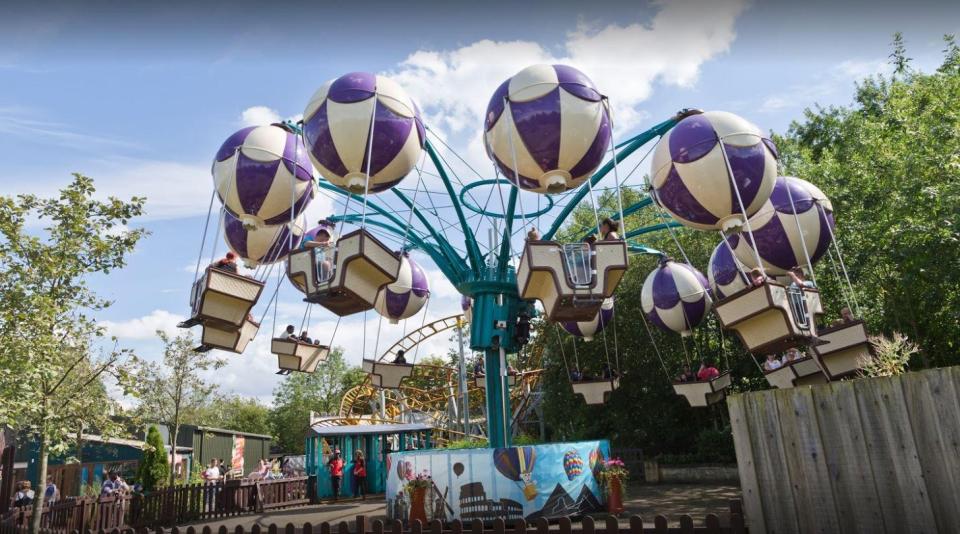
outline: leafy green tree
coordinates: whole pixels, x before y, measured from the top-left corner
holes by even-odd
[[[334,414],[338,412],[341,400],[346,392],[353,387],[362,383],[366,376],[360,368],[346,365],[341,348],[333,348],[326,362],[317,367],[316,373],[291,373],[274,391],[274,399],[271,420],[274,436],[284,452],[302,455],[305,449],[305,434],[309,426],[310,411],[322,414]]]
[[[198,424],[251,433],[271,435],[273,430],[270,423],[270,409],[262,403],[256,399],[243,397],[236,395],[213,395],[211,400],[205,407],[200,410],[199,420],[190,422]]]
[[[169,473],[169,467],[163,439],[158,429],[155,425],[150,425],[147,435],[143,458],[138,471],[138,477],[145,491],[153,491],[167,480]]]
[[[125,227],[131,220],[141,215],[144,199],[136,197],[127,202],[113,197],[97,201],[92,179],[75,173],[72,181],[54,199],[27,195],[0,197],[0,369],[0,425],[8,425],[32,437],[39,446],[39,479],[45,481],[49,455],[65,453],[80,425],[95,427],[104,435],[116,429],[96,388],[107,377],[126,379],[124,364],[129,352],[120,348],[98,353],[94,349],[103,334],[93,315],[111,305],[88,287],[91,277],[121,268],[145,231]],[[36,492],[31,532],[39,531],[44,492]]]
[[[187,331],[173,338],[158,329],[157,334],[164,346],[162,362],[151,362],[140,359],[136,362],[136,379],[138,386],[133,393],[141,400],[138,409],[141,418],[157,418],[169,426],[169,445],[174,453],[181,425],[190,420],[197,420],[199,413],[216,387],[205,382],[200,375],[205,371],[218,369],[224,364],[224,360],[213,357],[210,353],[193,351],[195,343],[191,333]],[[175,485],[175,469],[169,471],[169,486]]]
[[[960,325],[960,110],[960,54],[953,36],[945,36],[944,63],[932,74],[912,70],[901,38],[896,37],[891,62],[895,70],[891,76],[871,76],[858,84],[852,106],[808,109],[802,121],[794,122],[785,136],[776,139],[789,173],[816,183],[833,202],[837,223],[837,235],[854,288],[853,309],[857,302],[871,332],[891,336],[897,331],[905,334],[920,347],[918,358],[922,367],[956,364]],[[834,315],[847,301],[841,297],[844,287],[830,269],[828,260],[822,262],[819,282],[829,311]]]

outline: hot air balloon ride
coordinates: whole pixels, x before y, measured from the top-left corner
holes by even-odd
[[[284,260],[290,252],[300,245],[301,239],[306,227],[306,222],[303,215],[298,216],[295,221],[272,225],[265,225],[257,227],[245,227],[240,220],[224,211],[222,223],[226,245],[243,261],[245,267],[252,269],[261,264],[269,264]]]
[[[487,109],[485,143],[488,154],[502,174],[517,187],[537,193],[558,193],[581,186],[600,164],[611,143],[610,122],[604,99],[589,78],[577,69],[564,65],[535,65],[521,71],[503,83],[493,94]],[[560,243],[555,240],[527,240],[517,273],[517,283],[522,298],[541,301],[548,319],[555,321],[588,321],[596,315],[605,299],[611,297],[627,267],[627,246],[619,239],[601,240],[594,243]]]
[[[655,201],[683,225],[702,230],[735,230],[743,226],[747,219],[759,211],[772,192],[776,178],[778,154],[772,141],[765,137],[759,128],[739,116],[724,111],[708,111],[685,117],[672,129],[663,136],[654,153],[651,165],[650,184]]]
[[[536,498],[538,491],[532,479],[532,474],[536,461],[536,452],[534,447],[518,447],[498,448],[493,451],[494,464],[498,472],[507,478],[517,483],[522,489],[526,500],[531,501]]]
[[[603,404],[610,393],[619,387],[620,379],[618,370],[614,369],[608,358],[604,372],[598,377],[594,377],[580,369],[577,361],[571,377],[572,386],[574,393],[582,396],[587,404]],[[592,341],[597,334],[603,331],[606,326],[614,321],[614,297],[605,300],[600,310],[592,320],[583,322],[568,322],[562,323],[562,327],[569,333],[577,337],[582,337],[584,341]],[[565,364],[569,369],[569,366],[564,355]]]
[[[411,317],[420,311],[426,303],[430,295],[429,282],[425,271],[405,252],[401,257],[400,269],[396,281],[382,288],[378,294],[375,306],[378,313],[389,320],[391,324],[396,324],[401,320]]]

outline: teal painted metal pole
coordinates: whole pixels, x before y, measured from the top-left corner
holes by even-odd
[[[505,224],[500,251],[498,257],[498,274],[497,279],[500,280],[504,279],[510,260],[512,230],[514,219],[514,211],[516,206],[518,194],[518,188],[514,186],[510,191],[505,217]]]
[[[428,140],[425,140],[424,147],[435,166],[441,179],[444,184],[465,235],[468,256],[474,275],[478,277],[483,266],[483,262],[481,253],[475,237],[472,233],[464,215],[461,205],[439,157]]]
[[[627,239],[665,229],[679,227],[683,225],[675,221],[669,221],[671,222],[661,223],[654,225],[648,226],[630,231],[625,236]]]
[[[623,216],[627,217],[652,204],[653,200],[649,196],[623,209]],[[599,231],[599,230],[595,225],[583,235],[584,238]],[[615,220],[619,220],[620,214],[616,213],[610,217]]]
[[[392,188],[392,192],[407,206],[430,233],[447,258],[449,264],[453,267],[459,270],[463,262],[462,258],[436,230],[434,225],[430,224],[411,201],[400,191]],[[450,280],[455,286],[462,281],[463,274],[456,280]],[[465,228],[463,233],[470,234],[469,229]]]
[[[635,151],[655,137],[661,136],[672,128],[680,119],[675,117],[664,121],[634,137],[617,155],[617,161],[622,162]],[[567,203],[558,215],[551,227],[543,236],[542,240],[551,240],[570,214],[584,197],[588,194],[590,187],[585,183]],[[595,185],[613,169],[613,160],[606,162],[590,179],[591,184]]]
[[[503,349],[490,349],[485,351],[487,426],[487,431],[489,446],[493,448],[509,447],[511,434],[509,429],[510,421],[509,415],[510,409],[509,391],[505,375],[502,371],[505,367],[505,354]]]

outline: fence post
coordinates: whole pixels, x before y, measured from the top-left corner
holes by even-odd
[[[668,534],[669,531],[667,518],[661,515],[657,515],[654,520],[654,526],[656,534]]]
[[[629,520],[629,528],[630,534],[643,534],[644,528],[642,517],[634,515]]]
[[[689,515],[682,515],[680,518],[680,529],[683,534],[694,534],[694,523],[692,519]]]
[[[364,534],[366,531],[366,517],[362,515],[357,515],[355,519],[356,523],[355,534]]]
[[[565,516],[559,519],[558,524],[560,534],[570,534],[572,529],[572,523],[569,517]]]
[[[345,521],[341,521],[338,526],[338,534],[350,534],[349,527],[348,523]]]
[[[582,532],[585,534],[595,534],[595,524],[594,519],[590,516],[583,516],[581,523]]]
[[[707,514],[705,521],[705,526],[710,534],[720,534],[720,525],[719,518],[714,514]]]
[[[612,515],[608,515],[606,518],[605,525],[606,534],[619,534],[619,522],[618,518]]]

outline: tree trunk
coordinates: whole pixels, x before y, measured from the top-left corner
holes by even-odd
[[[179,431],[179,423],[174,423],[172,430],[170,433],[171,443],[171,451],[170,456],[171,460],[169,464],[169,487],[171,488],[175,487],[176,479],[176,454],[177,442]]]
[[[45,493],[48,464],[47,438],[41,433],[39,437],[40,448],[39,451],[39,481],[35,490],[35,495],[33,503],[32,514],[30,525],[30,534],[37,534],[40,532]]]

